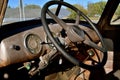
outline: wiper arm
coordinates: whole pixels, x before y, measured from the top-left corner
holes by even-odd
[[[117,17],[117,18],[112,21],[113,22],[115,22],[120,19],[120,16]]]

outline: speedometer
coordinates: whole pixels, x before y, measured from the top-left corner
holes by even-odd
[[[33,54],[36,54],[40,53],[41,49],[42,49],[42,45],[40,44],[41,42],[41,40],[39,36],[35,34],[28,34],[25,39],[25,45],[29,52]]]

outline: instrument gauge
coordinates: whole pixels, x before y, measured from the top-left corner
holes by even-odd
[[[25,45],[29,52],[33,54],[36,54],[40,53],[41,49],[42,49],[42,45],[40,44],[41,42],[41,40],[39,36],[35,34],[28,34],[25,39]]]

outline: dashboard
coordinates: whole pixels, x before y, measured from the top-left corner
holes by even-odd
[[[23,62],[28,61],[33,59],[38,58],[44,54],[45,54],[46,51],[51,49],[51,47],[48,47],[53,43],[47,44],[48,42],[47,43],[48,37],[46,35],[42,25],[41,24],[40,20],[30,20],[32,21],[28,21],[22,22],[14,23],[7,25],[3,26],[3,27],[0,31],[1,42],[0,47],[0,67],[4,67],[11,64]],[[51,31],[56,34],[57,34],[61,31],[61,27],[57,24],[54,24],[50,23]]]
[[[42,56],[51,50],[52,50],[51,47],[53,48],[55,46],[50,42],[48,41],[50,41],[47,36],[45,32],[40,19],[38,20],[34,20],[18,22],[6,25],[3,26],[0,30],[0,42],[1,40],[0,47],[0,67],[4,67],[11,64],[17,63],[24,62],[35,59],[36,58],[40,58],[38,57]],[[49,22],[49,26],[52,33],[56,36],[58,37],[56,38],[60,38],[59,34],[61,33],[62,29],[62,28],[58,23],[57,25],[54,21],[50,20],[47,22]],[[72,25],[73,22],[74,24],[74,21],[72,21],[68,20],[67,22],[66,20],[67,24]],[[92,31],[87,29],[88,31],[85,32],[91,33],[93,36],[94,34],[94,31],[93,34]],[[61,41],[59,42],[63,42],[63,43],[65,42]],[[93,38],[94,40],[95,36]]]

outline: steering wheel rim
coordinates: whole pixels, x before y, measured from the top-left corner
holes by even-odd
[[[65,2],[59,1],[50,1],[46,3],[43,7],[41,13],[41,20],[45,31],[51,41],[55,46],[62,54],[65,58],[66,58],[71,62],[76,65],[86,69],[90,69],[88,70],[92,69],[102,67],[104,66],[107,60],[107,50],[105,48],[104,42],[102,37],[100,33],[99,32],[90,19],[79,10],[73,6]],[[99,37],[101,42],[104,49],[103,52],[104,50],[103,54],[103,58],[101,62],[101,63],[98,64],[93,66],[94,65],[87,65],[79,61],[72,56],[70,55],[61,47],[60,46],[56,41],[53,36],[49,28],[47,23],[46,14],[48,10],[49,6],[54,5],[55,4],[59,5],[59,4],[70,8],[74,10],[74,11],[82,16],[91,26],[95,31]]]

